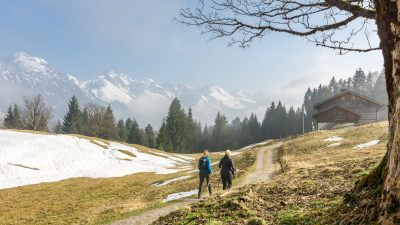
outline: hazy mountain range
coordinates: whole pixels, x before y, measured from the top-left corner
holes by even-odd
[[[217,111],[223,112],[230,120],[236,116],[242,117],[253,112],[263,113],[269,103],[264,94],[260,93],[246,93],[242,91],[228,91],[217,85],[204,86],[195,88],[185,84],[159,84],[150,78],[134,79],[123,73],[118,73],[111,70],[104,73],[91,80],[81,81],[72,75],[59,71],[42,58],[30,56],[22,51],[0,61],[0,112],[5,113],[9,105],[16,103],[21,104],[23,96],[29,96],[39,93],[43,96],[47,104],[53,108],[54,116],[54,121],[61,120],[67,109],[67,103],[72,95],[76,95],[82,105],[88,102],[94,102],[103,105],[111,105],[117,119],[130,117],[136,118],[141,126],[150,123],[157,127],[168,111],[168,107],[173,98],[178,97],[187,112],[188,106],[192,107],[194,117],[204,123],[212,124]]]

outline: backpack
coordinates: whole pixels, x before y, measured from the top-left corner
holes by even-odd
[[[208,160],[204,157],[203,157],[199,159],[199,164],[198,162],[199,168],[199,170],[206,170],[206,160]]]

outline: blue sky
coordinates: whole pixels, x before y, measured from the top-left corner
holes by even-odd
[[[82,80],[91,79],[103,72],[110,69],[128,74],[135,78],[142,77],[150,77],[160,83],[169,82],[181,82],[196,86],[208,84],[218,84],[227,89],[240,89],[254,91],[264,91],[284,86],[295,80],[307,80],[312,85],[319,80],[324,81],[333,75],[340,77],[347,77],[353,74],[356,68],[360,67],[368,71],[381,70],[383,61],[380,52],[366,53],[354,53],[339,57],[332,50],[316,47],[302,39],[282,34],[271,34],[261,40],[256,40],[250,48],[227,47],[227,39],[209,41],[207,35],[200,35],[200,30],[192,27],[186,27],[173,21],[173,17],[179,13],[179,9],[190,6],[194,1],[188,0],[157,0],[153,1],[125,0],[63,0],[0,0],[0,57],[3,58],[20,50],[32,55],[42,57],[59,70],[73,75]]]

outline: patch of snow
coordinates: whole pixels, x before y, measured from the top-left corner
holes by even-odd
[[[219,102],[228,107],[236,109],[241,109],[245,107],[240,103],[240,101],[235,98],[226,91],[220,87],[216,86],[211,87],[211,91],[210,96],[217,100]]]
[[[187,191],[189,192],[184,192],[174,193],[167,196],[163,201],[163,202],[167,202],[175,200],[180,199],[194,195],[196,195],[198,193],[198,189],[194,189],[196,190]]]
[[[187,164],[191,162],[188,162],[188,161],[181,158],[172,156],[168,156],[168,158],[178,162],[185,163]]]
[[[79,87],[81,87],[81,82],[80,84],[79,80],[76,79],[73,75],[67,74],[66,73],[67,78],[71,81],[76,85]]]
[[[240,98],[241,101],[253,104],[257,103],[256,102],[256,101],[246,98]]]
[[[29,56],[29,55],[23,52],[18,52],[20,53],[15,54],[14,58],[14,62],[20,65],[26,69],[34,72],[41,73],[45,73],[46,71],[47,66],[47,62],[43,59],[42,58]]]
[[[369,142],[361,144],[360,144],[355,147],[354,148],[354,149],[365,148],[373,146],[379,143],[379,140],[374,140]]]
[[[335,142],[343,140],[343,138],[341,137],[334,136],[330,137],[324,140],[326,142]]]
[[[182,176],[174,178],[169,180],[154,184],[155,187],[159,187],[164,186],[173,182],[182,180],[187,179],[193,176],[188,175],[186,176]]]
[[[187,164],[191,162],[187,162],[189,161],[183,159],[184,157],[179,156],[181,155],[171,155],[163,153],[152,151],[150,152],[153,154],[154,154],[167,157],[172,160],[177,161],[182,163],[186,163]],[[190,160],[194,159],[192,158],[188,159]],[[187,158],[189,158],[188,156]]]
[[[132,101],[132,99],[128,91],[122,88],[119,88],[107,80],[104,80],[104,86],[101,88],[92,90],[92,93],[97,97],[107,102],[116,101],[118,101],[124,103],[128,103]]]
[[[149,151],[153,154],[164,156],[169,157],[169,155],[165,153],[156,152],[154,151]]]
[[[201,100],[202,100],[206,103],[208,103],[208,100],[206,96],[202,95],[201,96]]]
[[[195,158],[187,156],[176,154],[175,155],[175,156],[185,159],[190,160],[194,160]]]
[[[333,143],[327,146],[328,147],[334,147],[339,146],[342,144],[339,142],[335,143]]]
[[[27,133],[5,130],[0,130],[0,189],[20,186],[45,182],[52,182],[70,178],[83,177],[96,178],[117,177],[142,172],[151,172],[159,174],[167,174],[183,171],[175,168],[185,165],[174,160],[141,152],[133,147],[114,142],[110,142],[106,149],[95,144],[86,139],[68,135],[47,135]],[[13,166],[9,164],[27,165],[40,170],[32,170],[20,167]],[[137,157],[131,157],[118,151],[125,150],[132,153]],[[128,158],[130,160],[120,160]]]

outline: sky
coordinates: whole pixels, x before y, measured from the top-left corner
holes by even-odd
[[[317,47],[303,39],[283,34],[270,34],[262,39],[254,41],[250,48],[243,49],[237,46],[227,47],[228,39],[209,40],[209,36],[201,34],[199,29],[184,26],[174,21],[181,8],[191,7],[194,1],[188,0],[129,0],[70,0],[66,1],[56,0],[0,0],[0,58],[4,58],[16,52],[23,51],[31,55],[43,58],[60,71],[74,75],[80,80],[89,80],[108,70],[126,73],[134,78],[146,77],[151,78],[160,83],[184,83],[194,86],[218,84],[229,90],[264,91],[277,90],[288,85],[302,83],[313,85],[321,81],[326,82],[331,76],[346,77],[353,75],[356,69],[361,67],[366,71],[381,71],[383,63],[381,53],[377,51],[370,53],[350,53],[341,57],[331,50]]]

